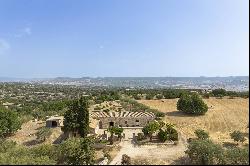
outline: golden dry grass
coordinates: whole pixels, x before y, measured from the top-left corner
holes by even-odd
[[[151,100],[138,100],[138,102],[159,110],[166,113],[165,120],[167,122],[176,124],[176,127],[184,133],[188,137],[194,137],[194,131],[197,129],[203,129],[209,132],[212,139],[217,142],[231,141],[229,133],[235,130],[239,130],[243,132],[248,132],[247,126],[249,122],[249,99],[237,98],[231,99],[225,98],[221,99],[211,98],[208,99],[204,99],[205,103],[207,104],[209,108],[207,113],[202,116],[193,116],[187,115],[177,110],[176,106],[178,99]]]

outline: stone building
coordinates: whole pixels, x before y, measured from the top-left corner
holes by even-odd
[[[98,134],[99,126],[99,120],[94,119],[90,118],[89,130],[90,134]]]
[[[149,112],[132,112],[126,111],[114,112],[116,111],[104,112],[99,111],[97,112],[92,112],[90,116],[95,119],[99,120],[99,128],[102,129],[106,129],[113,126],[122,127],[143,127],[151,121],[152,121],[155,119],[155,115],[153,113]]]
[[[64,117],[62,116],[52,116],[46,120],[46,127],[62,127],[63,125],[63,121]]]
[[[63,123],[64,117],[62,116],[52,116],[46,120],[46,127],[52,128],[55,127],[63,127]],[[99,129],[99,121],[95,119],[90,118],[89,130],[89,134],[97,134]]]

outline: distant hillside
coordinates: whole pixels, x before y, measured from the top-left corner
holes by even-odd
[[[53,84],[68,85],[85,86],[89,86],[96,87],[94,86],[115,87],[141,88],[177,88],[200,89],[208,89],[223,88],[229,90],[241,91],[245,91],[249,89],[249,76],[231,76],[229,77],[95,77],[97,78],[89,77],[76,78],[66,77],[46,78],[42,78],[32,79],[16,78],[0,77],[0,82],[26,82],[44,84]]]

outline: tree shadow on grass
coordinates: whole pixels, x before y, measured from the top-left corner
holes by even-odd
[[[23,145],[28,146],[33,146],[41,143],[39,142],[41,141],[36,140],[32,140],[30,141],[24,142]]]
[[[243,136],[248,138],[249,140],[249,133],[245,132],[244,134],[243,132]]]
[[[171,111],[173,112],[169,112],[165,113],[167,117],[168,116],[183,117],[195,117],[202,116],[204,115],[199,115],[189,114],[179,111]]]
[[[169,164],[172,165],[192,165],[189,158],[185,155],[186,156],[182,156],[175,160],[173,160],[173,162]]]
[[[223,142],[223,147],[228,148],[232,148],[237,147],[237,143],[231,142]]]
[[[52,143],[55,144],[59,144],[68,137],[65,135],[67,134],[61,133],[59,137]]]

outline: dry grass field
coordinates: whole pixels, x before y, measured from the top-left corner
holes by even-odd
[[[226,141],[230,142],[232,141],[230,138],[229,133],[235,130],[239,130],[243,132],[247,135],[249,134],[247,126],[249,122],[249,99],[238,98],[230,99],[226,97],[222,99],[210,98],[208,99],[204,99],[205,103],[209,106],[208,112],[202,116],[195,116],[187,115],[177,110],[176,106],[178,99],[151,100],[138,100],[138,102],[159,110],[166,113],[165,120],[167,122],[176,124],[176,127],[181,131],[188,137],[194,137],[194,131],[197,129],[203,129],[209,132],[212,139],[217,142],[222,142]]]

